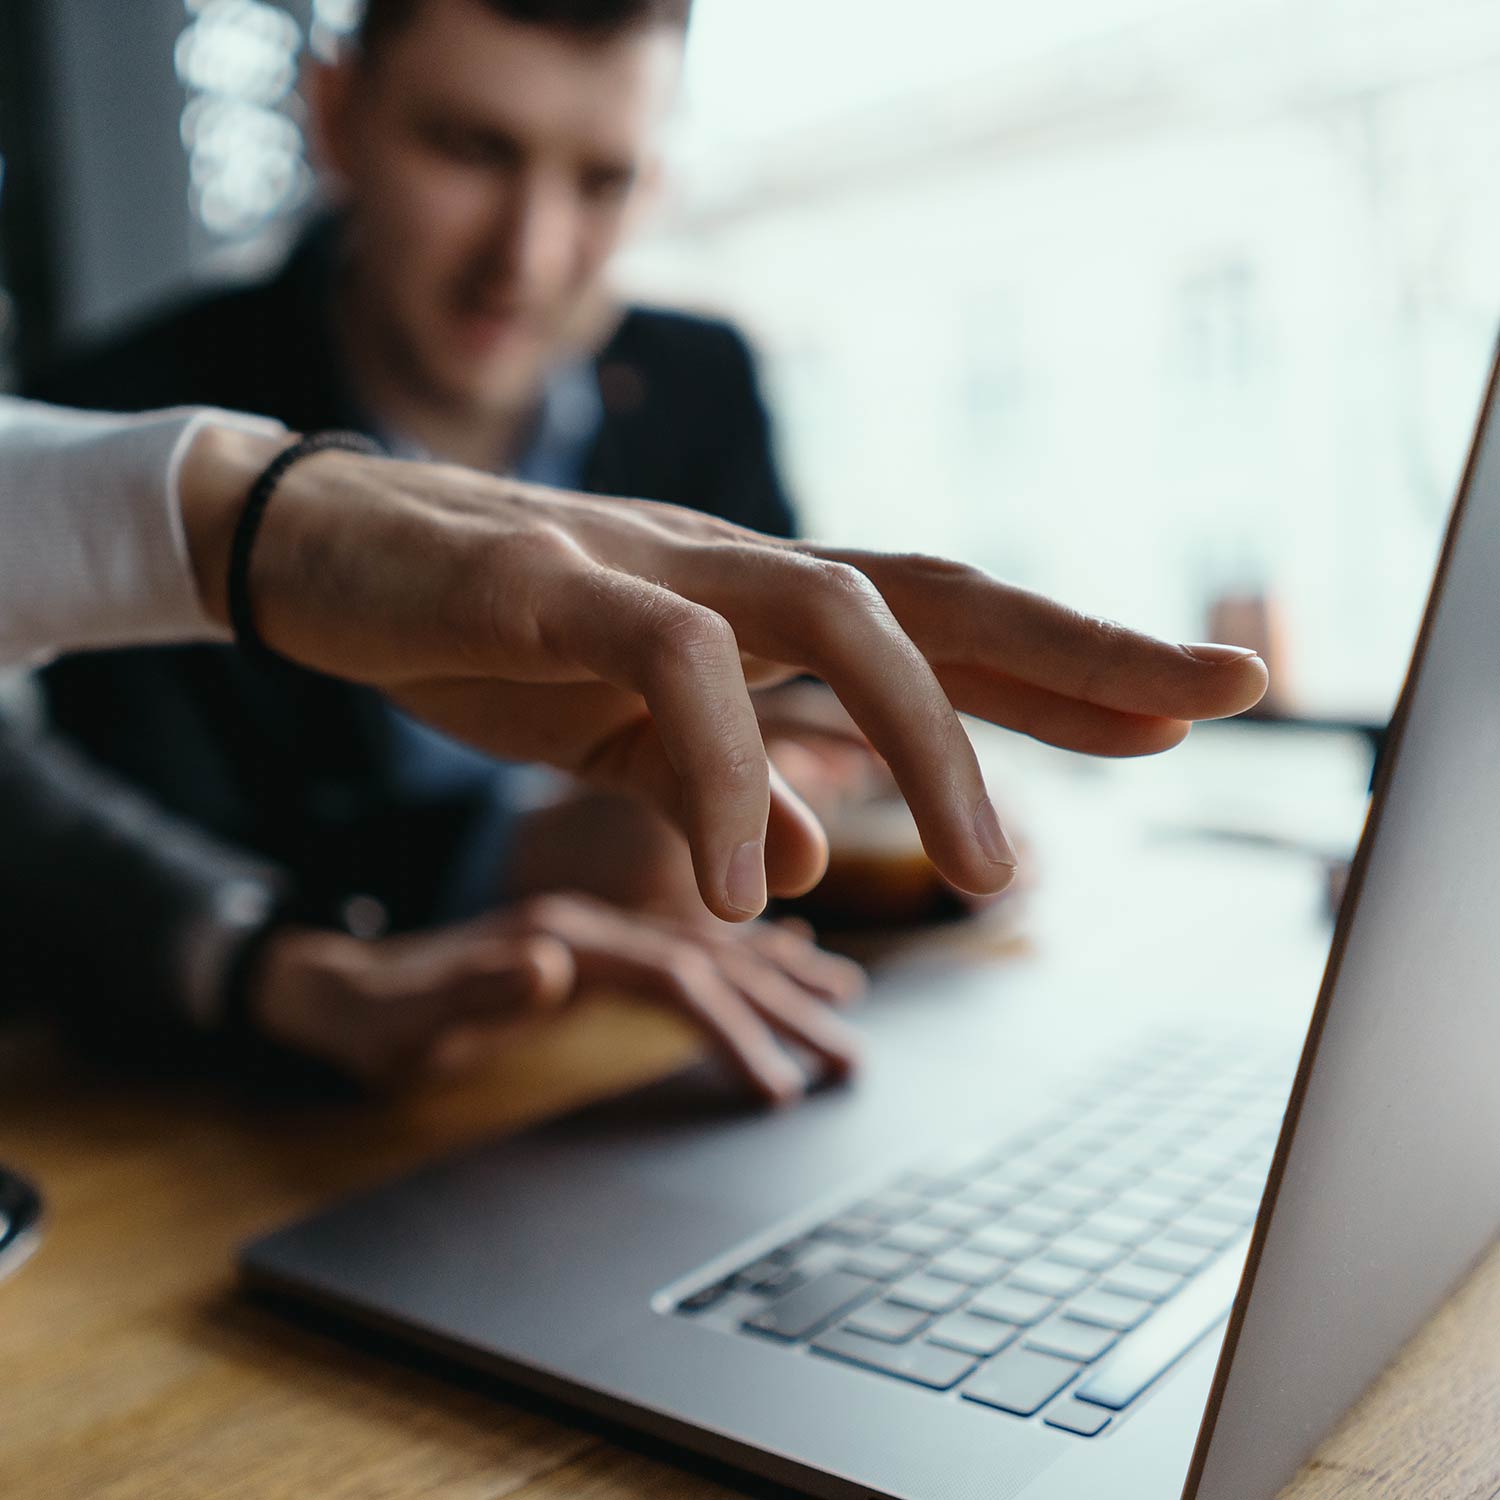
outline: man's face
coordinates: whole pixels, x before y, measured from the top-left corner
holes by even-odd
[[[351,63],[337,107],[325,111],[324,136],[346,184],[358,296],[352,310],[423,398],[478,414],[507,412],[533,399],[545,374],[592,308],[608,263],[650,188],[682,58],[682,34],[668,25],[642,25],[603,41],[510,21],[475,0],[423,0],[414,17],[367,64]]]

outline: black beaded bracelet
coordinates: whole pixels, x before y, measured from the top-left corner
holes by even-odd
[[[256,625],[250,591],[250,562],[264,514],[281,480],[296,462],[324,451],[339,450],[378,456],[383,452],[378,444],[361,434],[350,432],[327,432],[305,436],[284,449],[258,477],[250,490],[232,540],[228,575],[228,605],[231,626],[239,646],[252,656],[267,657],[275,655],[263,640]]]

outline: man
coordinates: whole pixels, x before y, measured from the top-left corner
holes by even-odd
[[[724,326],[639,310],[614,319],[604,279],[613,252],[650,201],[681,60],[687,0],[374,0],[352,53],[314,79],[313,102],[338,209],[306,237],[281,275],[267,285],[197,303],[44,384],[40,395],[115,409],[193,400],[269,413],[300,430],[360,427],[399,453],[430,455],[537,480],[694,505],[756,529],[786,535],[792,522],[770,455],[766,422],[745,345]],[[608,800],[519,817],[514,778],[410,723],[372,695],[298,671],[259,668],[225,653],[202,649],[67,662],[50,675],[49,694],[58,726],[91,755],[190,825],[288,873],[305,921],[408,931],[486,916],[502,890],[581,888],[686,915],[698,900],[680,839],[661,825]],[[631,851],[611,866],[600,845]]]
[[[681,58],[686,0],[374,0],[354,52],[314,80],[318,133],[335,180],[338,216],[314,228],[274,282],[195,304],[38,386],[43,397],[115,409],[197,400],[270,414],[301,431],[350,426],[376,434],[397,453],[431,456],[530,479],[695,506],[769,534],[788,534],[792,520],[770,456],[766,424],[745,345],[726,327],[645,311],[626,315],[597,359],[590,356],[609,305],[604,278],[613,252],[650,200]],[[407,725],[372,698],[296,674],[258,672],[219,652],[70,663],[51,676],[49,691],[58,725],[91,753],[196,823],[298,871],[303,891],[331,911],[355,891],[377,898],[400,929],[485,909],[505,869],[527,862],[507,778]],[[550,871],[552,884],[584,882],[587,869]]]
[[[602,279],[611,254],[647,198],[682,47],[682,0],[373,0],[356,54],[320,78],[314,97],[326,152],[342,185],[340,218],[313,234],[275,283],[198,303],[42,387],[57,398],[118,408],[201,400],[267,412],[302,430],[358,425],[395,448],[612,492],[697,503],[738,522],[784,531],[790,520],[769,457],[765,421],[743,345],[724,328],[661,315],[630,314],[592,362],[607,303]],[[65,662],[50,677],[59,724],[106,766],[146,791],[247,889],[268,863],[258,914],[235,924],[219,901],[195,915],[194,963],[158,991],[196,1018],[245,1013],[258,1028],[363,1072],[373,1018],[417,1014],[456,947],[489,931],[503,862],[526,865],[525,829],[495,768],[394,713],[377,696],[283,664],[255,664],[216,647]],[[678,990],[689,966],[697,981],[677,1002],[701,1013],[768,1018],[839,1067],[853,1055],[850,1039],[808,1006],[808,996],[841,991],[849,980],[779,934],[690,936],[560,900],[545,906],[547,933],[590,957],[597,978],[635,966],[657,990]],[[696,889],[722,917],[763,903],[758,840],[734,850],[728,880],[750,892],[726,908],[721,872]],[[536,884],[583,887],[600,874],[600,808],[588,808],[588,839]],[[402,933],[399,963],[358,944],[387,925]],[[635,848],[645,826],[617,807],[614,846]],[[658,826],[652,834],[663,863],[688,869],[680,846]],[[767,1093],[789,1092],[792,1079],[767,1067],[756,1077]],[[252,991],[242,1005],[225,998],[249,973]],[[443,934],[415,935],[439,922],[465,924]],[[657,940],[650,962],[637,950],[648,932]],[[684,942],[701,958],[680,963]]]

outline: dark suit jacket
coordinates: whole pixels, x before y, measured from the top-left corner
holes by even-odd
[[[333,910],[353,892],[379,897],[399,929],[467,915],[493,888],[506,819],[504,785],[492,764],[413,728],[373,693],[288,665],[258,666],[225,646],[106,652],[70,658],[49,668],[44,683],[55,727],[95,762],[144,791],[167,813],[285,871],[309,911]],[[791,534],[793,518],[776,469],[752,357],[743,339],[727,324],[638,308],[628,313],[598,362],[605,417],[587,467],[587,489],[688,505],[773,534]],[[328,329],[329,260],[335,229],[325,223],[305,238],[280,274],[263,284],[200,298],[32,384],[27,394],[65,404],[126,411],[200,402],[274,416],[296,430],[370,427],[350,397]]]

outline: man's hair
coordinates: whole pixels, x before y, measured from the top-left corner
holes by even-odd
[[[495,15],[524,23],[573,32],[592,39],[607,38],[641,24],[666,24],[686,29],[694,0],[480,0]],[[394,35],[411,21],[424,0],[367,0],[358,32],[359,51],[367,58],[373,57]]]

